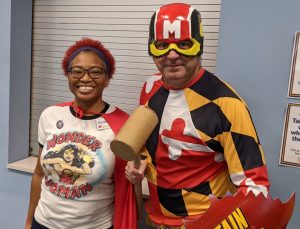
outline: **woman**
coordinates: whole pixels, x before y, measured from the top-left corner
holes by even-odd
[[[103,91],[108,85],[115,71],[115,61],[110,52],[98,41],[87,38],[83,38],[68,48],[62,62],[62,67],[68,79],[69,87],[75,98],[73,101],[49,107],[42,112],[39,122],[38,135],[38,141],[40,146],[38,160],[32,179],[29,209],[25,228],[90,228],[105,229],[110,228],[121,229],[136,228],[136,212],[132,185],[125,179],[124,170],[126,163],[115,156],[110,149],[110,143],[128,116],[125,112],[106,103],[102,98]]]

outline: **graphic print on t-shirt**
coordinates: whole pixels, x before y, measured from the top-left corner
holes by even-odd
[[[45,185],[49,190],[50,192],[59,197],[70,199],[80,198],[87,195],[93,191],[93,186],[105,178],[107,169],[106,170],[107,165],[101,153],[101,143],[94,137],[83,133],[71,132],[58,134],[58,136],[54,134],[50,140],[48,140],[45,146],[47,151],[41,158],[41,164],[45,173]]]

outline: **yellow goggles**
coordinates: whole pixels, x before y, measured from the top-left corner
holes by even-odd
[[[177,45],[180,44],[181,40],[175,43],[171,42],[166,44],[169,44],[165,47],[162,47],[158,48],[156,44],[156,41],[153,41],[150,45],[150,52],[153,56],[158,57],[162,56],[168,53],[172,49],[181,54],[188,56],[195,56],[199,53],[201,49],[201,45],[198,41],[193,38],[191,38],[190,41],[192,42],[192,46],[187,48],[182,48]]]

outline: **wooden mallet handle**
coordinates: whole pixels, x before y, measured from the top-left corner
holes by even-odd
[[[143,207],[142,190],[142,182],[137,182],[139,183],[134,184],[135,195],[136,199],[136,204],[138,216],[138,218],[140,221],[143,217]],[[134,166],[137,170],[140,167],[141,161],[139,154],[134,160]]]

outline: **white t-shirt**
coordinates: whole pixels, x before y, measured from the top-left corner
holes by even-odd
[[[100,228],[106,229],[113,225],[114,199],[114,189],[113,174],[115,163],[115,157],[110,148],[110,143],[115,135],[105,118],[111,114],[117,109],[110,107],[103,116],[99,116],[77,118],[73,108],[69,106],[51,106],[43,111],[40,118],[38,132],[38,139],[39,143],[43,148],[41,156],[41,163],[45,176],[42,181],[41,188],[41,196],[34,215],[36,220],[41,224],[49,228],[62,229],[66,228],[87,229]]]

